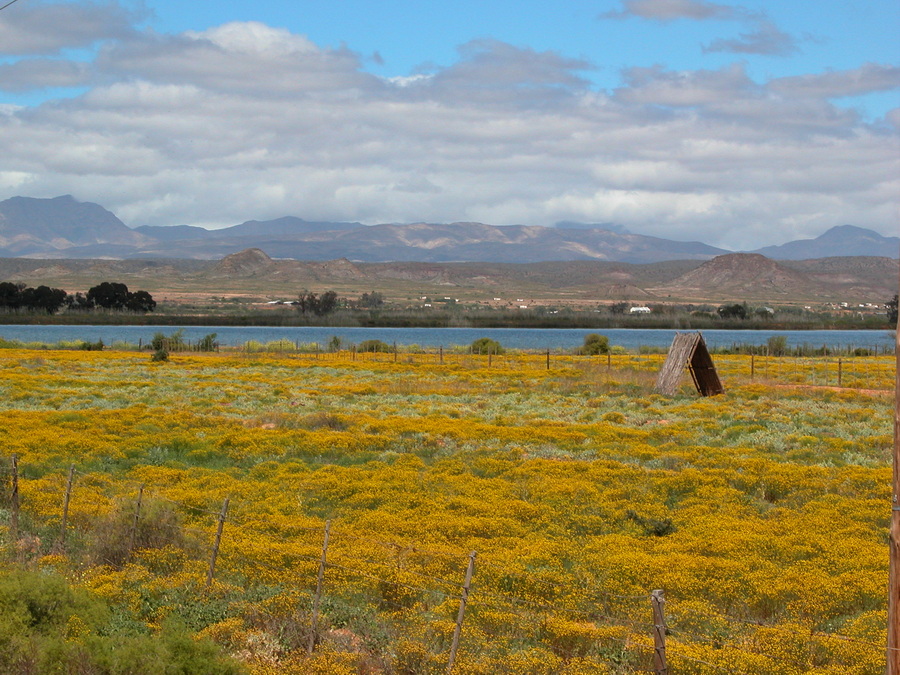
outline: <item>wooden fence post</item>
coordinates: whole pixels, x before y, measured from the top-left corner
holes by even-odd
[[[651,594],[651,601],[653,613],[654,661],[654,671],[655,675],[668,675],[665,650],[665,633],[666,631],[664,613],[664,590],[654,590]]]
[[[13,454],[11,464],[12,473],[11,477],[10,522],[10,530],[11,538],[14,543],[19,539],[19,502],[18,479],[18,458],[17,454]]]
[[[139,489],[131,531],[129,550],[129,556],[132,554],[135,548],[140,514],[142,503],[142,499],[144,488],[144,484],[142,483],[139,488]]]
[[[464,616],[469,594],[472,577],[474,573],[474,568],[476,552],[472,551],[469,556],[467,569],[460,599],[460,604],[452,641],[450,654],[448,659],[447,672],[451,672],[455,663]]]
[[[751,360],[750,375],[751,383],[754,379],[755,375],[755,355],[751,353]]]
[[[607,372],[608,374],[611,370],[611,352],[607,352]]]
[[[443,350],[443,346],[441,345],[439,349],[439,361],[440,365],[444,365]]]
[[[842,359],[838,357],[838,368],[837,381],[837,385],[839,388],[842,387]]]
[[[63,508],[61,527],[58,541],[57,542],[57,547],[60,552],[64,549],[66,535],[68,515],[72,486],[74,475],[74,465],[70,465],[66,486]]]
[[[210,559],[209,567],[206,580],[205,588],[208,589],[210,586],[214,577],[215,569],[215,565],[221,541],[221,537],[229,503],[229,498],[225,497],[218,519],[217,529]]]
[[[900,330],[895,337],[895,367],[892,466],[892,499],[891,518],[889,534],[888,616],[887,620],[886,671],[887,675],[900,675]]]
[[[327,554],[330,536],[330,521],[326,521],[325,528],[324,538],[318,573],[317,582],[312,611],[310,636],[307,648],[307,652],[311,655],[314,650],[316,641],[318,618],[320,604],[324,580],[324,576],[327,562]]]
[[[551,349],[547,348],[546,355],[546,368],[549,372],[550,368],[550,350]]]

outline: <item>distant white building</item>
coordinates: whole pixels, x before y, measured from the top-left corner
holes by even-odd
[[[651,309],[646,306],[637,306],[635,307],[631,307],[629,311],[631,315],[632,314],[647,314],[651,313]]]

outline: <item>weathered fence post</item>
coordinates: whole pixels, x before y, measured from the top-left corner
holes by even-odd
[[[10,532],[12,541],[17,542],[19,533],[19,503],[18,480],[18,458],[17,454],[13,454],[11,464],[12,473],[11,478],[10,521]]]
[[[842,359],[838,358],[837,384],[838,388],[842,387]]]
[[[460,604],[452,641],[451,648],[447,668],[448,673],[452,671],[456,658],[462,626],[472,578],[474,571],[476,552],[472,551],[469,556],[467,569],[460,599]]]
[[[217,529],[210,559],[209,567],[206,580],[205,588],[208,589],[210,586],[214,577],[215,569],[215,565],[221,541],[221,537],[229,503],[229,498],[225,497],[218,519]]]
[[[138,495],[136,503],[135,512],[132,524],[129,548],[129,557],[133,552],[136,545],[137,534],[142,503],[142,499],[144,488],[144,484],[142,483],[139,488]]]
[[[546,368],[549,372],[550,368],[550,350],[551,349],[547,348],[546,353]]]
[[[315,648],[319,610],[324,580],[324,576],[327,562],[327,554],[330,536],[330,521],[326,521],[323,545],[318,572],[316,590],[313,604],[311,622],[311,630],[307,650],[308,654],[312,654]]]
[[[63,508],[62,519],[59,537],[57,544],[58,549],[62,551],[65,545],[66,532],[67,528],[68,513],[71,495],[72,486],[74,475],[74,465],[70,465],[66,486]]]
[[[439,348],[439,361],[440,365],[444,365],[443,351],[443,347],[442,344]]]
[[[751,360],[750,375],[751,383],[754,379],[755,375],[755,355],[751,353]]]
[[[611,352],[607,352],[607,372],[608,374],[611,370]]]
[[[668,675],[665,650],[665,635],[666,631],[664,613],[664,590],[654,590],[651,594],[651,601],[653,613],[654,661],[654,671],[655,675]]]
[[[393,357],[394,362],[397,362],[398,358],[398,352],[397,345],[396,341],[394,341],[393,346]]]

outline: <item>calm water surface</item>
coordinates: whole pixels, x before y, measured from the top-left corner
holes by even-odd
[[[633,351],[642,346],[664,347],[670,344],[676,331],[671,329],[552,329],[414,328],[271,327],[191,326],[182,328],[184,340],[195,341],[211,333],[216,333],[218,342],[224,346],[240,346],[251,340],[263,343],[284,339],[301,344],[317,343],[323,346],[336,335],[346,344],[375,339],[402,346],[413,345],[428,347],[467,345],[481,337],[493,338],[509,349],[564,350],[582,345],[585,334],[598,333],[608,336],[610,343]],[[764,345],[771,336],[784,335],[791,346],[803,345],[837,347],[890,347],[895,343],[891,331],[839,330],[772,331],[768,330],[704,330],[703,334],[710,347],[724,347],[734,344]],[[180,328],[171,326],[64,326],[9,325],[0,327],[0,338],[25,342],[52,343],[81,340],[93,342],[102,339],[106,345],[122,342],[136,344],[149,342],[157,331],[168,336]]]

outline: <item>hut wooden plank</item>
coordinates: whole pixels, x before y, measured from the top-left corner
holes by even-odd
[[[658,374],[655,389],[664,395],[673,395],[677,391],[684,369],[688,368],[697,389],[704,397],[724,393],[724,389],[720,381],[713,362],[700,332],[695,333],[676,333],[666,359]]]

